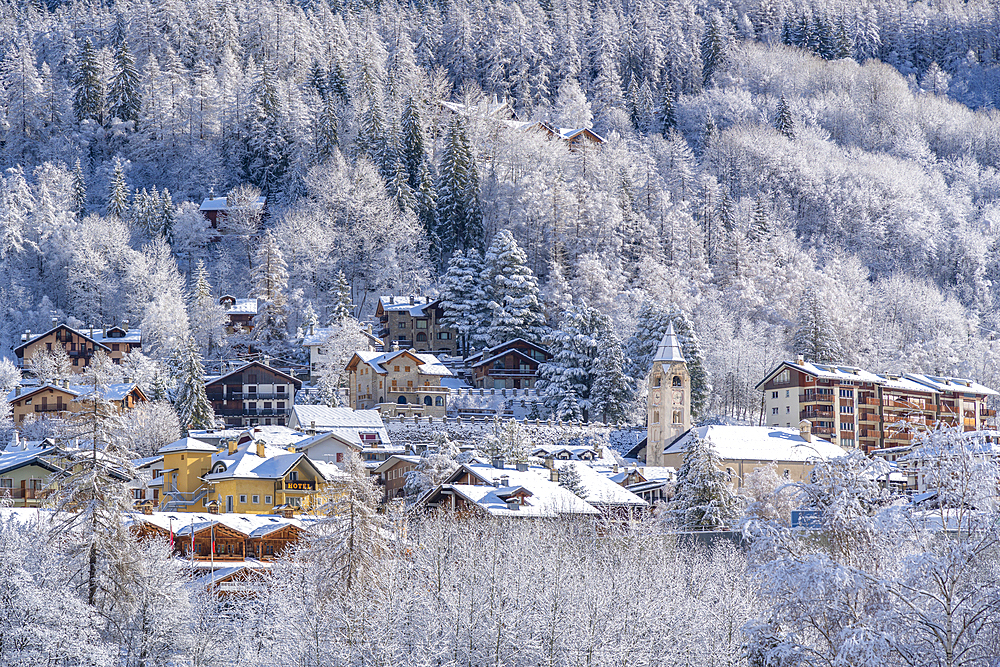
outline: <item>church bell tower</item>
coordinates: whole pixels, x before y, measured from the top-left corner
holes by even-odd
[[[646,465],[651,466],[663,466],[663,449],[676,437],[691,428],[690,375],[671,321],[656,351],[648,379]]]

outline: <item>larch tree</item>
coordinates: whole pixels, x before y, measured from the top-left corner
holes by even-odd
[[[492,346],[517,338],[522,338],[530,342],[538,343],[545,334],[546,326],[542,306],[540,302],[537,281],[527,264],[527,257],[509,230],[502,230],[496,234],[485,256],[484,280],[488,306],[492,313],[487,331],[487,343]]]
[[[288,269],[282,253],[272,233],[269,229],[265,234],[258,248],[252,274],[253,289],[251,294],[259,299],[258,311],[253,321],[254,327],[252,334],[255,340],[270,343],[286,340],[288,334],[287,327],[288,320],[286,291],[288,279]]]

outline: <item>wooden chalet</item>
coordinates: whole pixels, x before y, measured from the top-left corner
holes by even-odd
[[[37,351],[52,351],[56,345],[64,348],[71,361],[73,373],[81,373],[88,366],[93,355],[98,351],[104,351],[114,363],[120,363],[122,358],[131,351],[141,349],[141,330],[121,327],[76,329],[62,323],[43,333],[33,335],[30,330],[21,335],[21,344],[14,348],[17,366],[22,369]]]
[[[285,425],[292,408],[295,392],[302,387],[302,381],[260,362],[255,361],[220,376],[208,380],[205,387],[207,396],[216,414],[224,419],[228,427],[267,425]]]
[[[546,348],[521,338],[516,338],[479,353],[470,358],[474,386],[483,389],[526,389],[534,387],[539,365],[550,360],[553,356]]]

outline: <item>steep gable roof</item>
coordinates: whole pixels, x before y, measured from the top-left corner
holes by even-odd
[[[276,375],[285,379],[292,384],[298,389],[302,387],[302,381],[297,379],[290,375],[279,370],[266,365],[258,361],[252,361],[243,366],[222,375],[211,378],[206,380],[206,386],[215,384],[233,375],[239,374],[251,367],[256,367]]]

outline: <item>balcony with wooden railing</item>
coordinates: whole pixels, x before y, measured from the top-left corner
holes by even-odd
[[[879,423],[881,420],[881,416],[876,412],[861,411],[859,414],[859,421],[867,423]]]
[[[996,417],[996,409],[982,408],[981,407],[980,412],[981,417]]]
[[[801,411],[800,412],[800,419],[807,419],[811,420],[816,419],[822,419],[826,420],[833,419],[835,413],[832,409],[828,410],[810,409],[806,409]]]
[[[887,409],[895,411],[901,410],[918,411],[925,411],[936,412],[936,407],[932,404],[928,404],[923,401],[905,401],[890,399],[883,399],[882,403],[883,409]]]
[[[813,392],[807,392],[799,395],[799,401],[805,403],[815,402],[828,403],[832,404],[835,400],[833,393],[823,393],[821,394]]]

